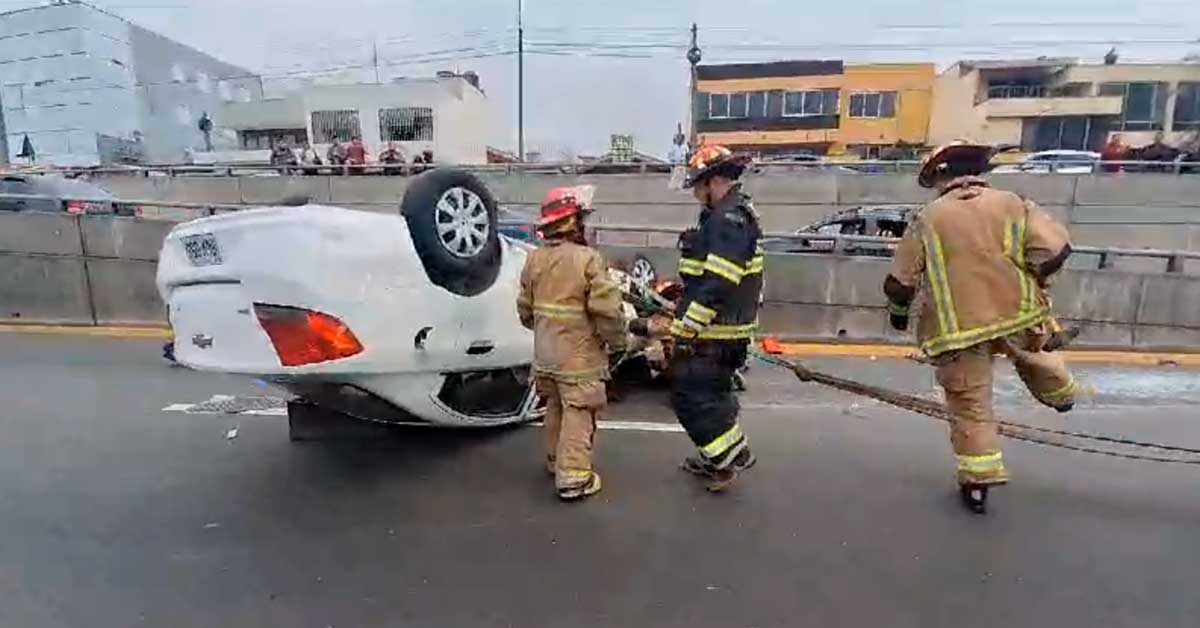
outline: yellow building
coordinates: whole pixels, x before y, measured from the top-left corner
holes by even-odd
[[[700,143],[721,143],[736,149],[766,156],[808,152],[821,155],[855,154],[865,158],[878,157],[880,150],[900,144],[925,145],[936,69],[933,64],[895,64],[845,65],[840,61],[825,60],[698,66],[694,116]]]

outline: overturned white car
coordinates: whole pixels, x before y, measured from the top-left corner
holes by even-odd
[[[492,426],[526,421],[538,413],[531,379],[532,335],[520,325],[514,304],[528,245],[499,236],[496,226],[496,201],[473,174],[439,168],[412,179],[397,216],[316,205],[262,208],[201,219],[176,226],[165,240],[156,278],[175,333],[175,359],[193,369],[251,375],[284,387],[299,399],[288,407],[295,437],[298,411],[319,407],[344,416],[383,422],[424,422],[449,426]]]

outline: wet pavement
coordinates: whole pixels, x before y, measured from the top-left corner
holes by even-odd
[[[761,461],[729,495],[711,496],[674,466],[690,450],[682,433],[635,429],[601,431],[598,458],[606,489],[594,502],[560,505],[539,463],[539,431],[528,427],[471,432],[399,427],[387,441],[291,444],[282,416],[216,415],[162,410],[224,396],[279,394],[245,379],[165,367],[153,341],[0,335],[0,626],[334,626],[619,626],[758,627],[810,625],[939,626],[1195,626],[1200,607],[1194,584],[1200,576],[1200,467],[1133,462],[1016,443],[1005,446],[1015,483],[996,493],[987,518],[969,516],[956,505],[945,426],[925,418],[806,384],[761,363],[752,368],[743,422]],[[1066,418],[1032,404],[1007,366],[999,366],[997,400],[1003,415],[1022,422],[1200,446],[1200,372],[1181,369],[1076,368],[1097,394]],[[923,395],[935,392],[929,368],[902,360],[820,359],[809,365]],[[609,413],[612,420],[671,424],[661,391],[638,391]]]

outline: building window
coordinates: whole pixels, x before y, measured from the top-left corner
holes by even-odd
[[[1104,142],[1107,134],[1103,119],[1084,116],[1067,116],[1063,117],[1050,117],[1026,118],[1022,131],[1022,148],[1027,151],[1036,152],[1052,150],[1097,150]]]
[[[1178,84],[1174,118],[1174,130],[1185,130],[1200,129],[1200,82],[1182,82]]]
[[[854,93],[850,95],[850,104],[849,115],[853,118],[895,118],[897,93],[893,91],[888,92],[876,92]]]
[[[709,94],[709,103],[708,116],[710,119],[715,118],[728,118],[728,94]]]
[[[359,112],[355,110],[326,110],[322,111],[313,111],[311,115],[313,142],[321,144],[330,143],[335,139],[345,142],[354,137],[361,137],[361,128],[359,118]]]
[[[735,93],[729,95],[729,107],[730,117],[737,118],[743,118],[748,117],[748,93]]]
[[[762,91],[758,91],[749,93],[748,102],[748,116],[754,118],[763,118],[767,117],[767,109],[769,97],[768,92]]]
[[[289,147],[300,147],[307,139],[307,133],[305,129],[263,129],[261,130],[245,130],[240,132],[240,146],[246,150],[268,150],[280,143],[285,141]]]
[[[1136,83],[1105,83],[1100,86],[1099,95],[1104,96],[1120,96],[1124,99],[1122,116],[1116,130],[1133,131],[1162,130],[1166,106],[1166,85],[1161,83],[1145,82]]]
[[[807,116],[838,115],[839,93],[837,89],[826,89],[824,90],[798,91],[784,93],[783,116]]]
[[[383,141],[434,141],[433,113],[431,108],[391,108],[379,110],[379,120],[380,136]]]
[[[749,105],[752,94],[741,92],[739,93],[720,94],[714,93],[708,95],[709,99],[708,119],[747,118],[750,110]]]

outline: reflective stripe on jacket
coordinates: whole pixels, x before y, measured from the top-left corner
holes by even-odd
[[[521,276],[521,287],[517,306],[522,325],[534,331],[534,368],[537,373],[560,381],[577,382],[605,379],[608,375],[608,352],[624,347],[625,329],[621,292],[609,278],[607,266],[600,254],[592,248],[565,241],[551,241],[530,253]]]
[[[917,330],[918,341],[923,352],[931,356],[965,348],[1038,325],[1049,317],[1049,301],[1037,274],[1038,265],[1061,254],[1069,245],[1067,230],[1033,203],[1011,193],[991,189],[978,177],[964,177],[952,183],[945,194],[924,208],[907,230],[898,247],[890,277],[889,314],[906,315],[915,290],[920,286],[926,293]]]
[[[758,217],[748,196],[743,193],[738,185],[716,207],[702,211],[698,228],[681,249],[680,275],[684,280],[684,295],[670,332],[679,338],[724,341],[746,341],[756,334],[758,326],[758,310],[763,282],[764,254]]]

